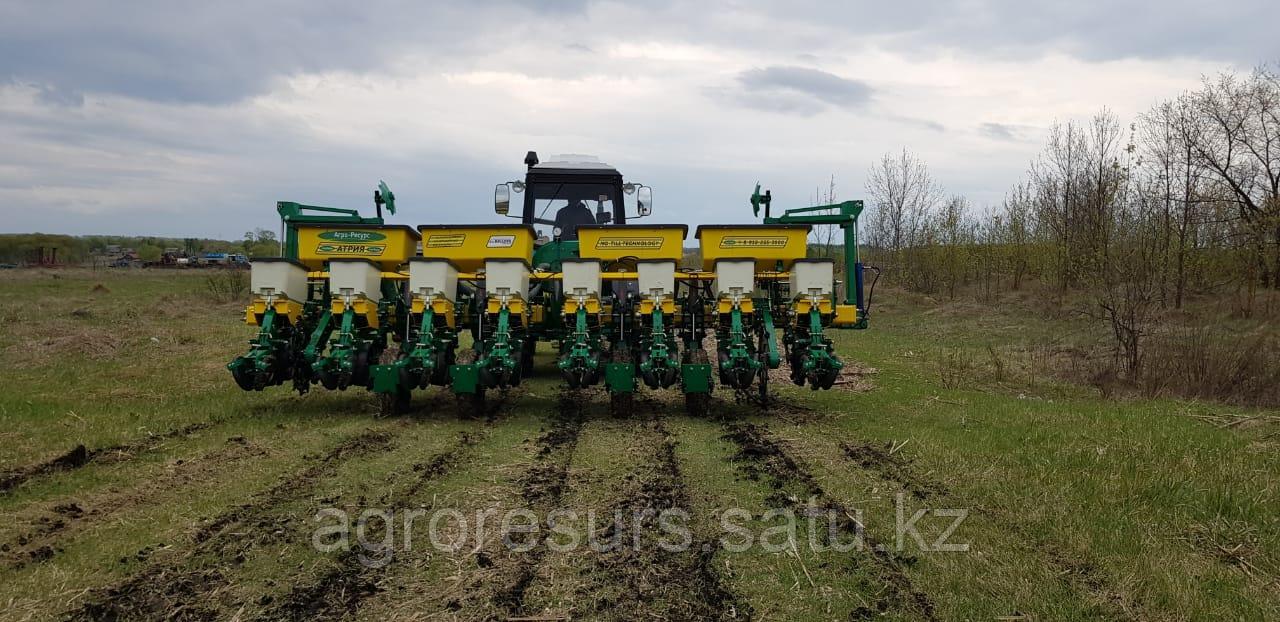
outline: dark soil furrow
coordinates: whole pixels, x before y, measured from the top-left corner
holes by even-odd
[[[531,509],[544,515],[558,503],[566,488],[570,468],[584,421],[584,396],[567,389],[561,389],[551,427],[536,441],[535,462],[519,479],[521,495]],[[492,591],[489,604],[504,613],[503,618],[524,615],[525,594],[535,578],[547,550],[545,546],[538,545],[522,553],[504,554],[500,551],[492,551],[485,555],[496,567],[496,589]],[[461,610],[466,608],[465,603],[450,603],[450,609]]]
[[[1060,580],[1068,584],[1078,592],[1088,593],[1091,601],[1098,604],[1106,617],[1114,619],[1143,620],[1150,619],[1140,602],[1123,592],[1114,588],[1101,570],[1093,562],[1072,557],[1054,549],[1048,549],[1050,563]]]
[[[265,451],[241,437],[231,437],[225,446],[209,452],[194,460],[178,460],[165,472],[154,478],[141,481],[135,486],[124,491],[101,494],[72,496],[53,503],[50,509],[36,520],[33,528],[0,547],[0,559],[13,568],[20,568],[29,563],[46,561],[61,552],[60,544],[86,528],[112,516],[120,511],[145,504],[159,495],[183,487],[199,484],[249,458],[263,456]]]
[[[93,590],[88,602],[67,614],[67,620],[113,620],[132,619],[211,620],[223,617],[217,594],[231,580],[224,571],[245,562],[245,552],[265,542],[288,536],[289,530],[282,528],[287,519],[274,512],[277,506],[310,494],[324,477],[332,474],[345,461],[392,447],[394,437],[386,431],[367,430],[345,440],[298,471],[282,479],[269,489],[255,495],[253,500],[223,513],[207,523],[194,534],[192,547],[156,561],[115,585]]]
[[[326,620],[341,619],[356,612],[368,598],[380,592],[380,585],[391,566],[390,562],[373,565],[362,562],[362,551],[353,547],[341,553],[333,568],[316,578],[297,583],[279,604],[272,606],[258,618],[265,620]],[[393,510],[408,508],[427,485],[447,475],[461,464],[469,456],[471,449],[489,434],[487,427],[477,432],[464,432],[454,446],[412,466],[411,471],[416,474],[411,484],[394,496],[381,499],[379,504]],[[503,414],[522,392],[519,388],[499,392],[497,400],[490,400],[485,403],[483,415],[486,425],[490,426],[501,420]],[[458,400],[459,408],[471,408],[471,403]],[[462,413],[470,417],[474,413]]]
[[[910,461],[891,452],[891,448],[875,444],[842,442],[840,446],[844,456],[862,468],[873,472],[883,479],[899,485],[917,499],[923,499],[948,495],[948,488],[940,482],[926,479],[919,476],[912,470]]]
[[[390,568],[390,563],[372,565],[361,562],[361,550],[354,548],[342,552],[334,567],[317,578],[293,588],[281,603],[266,611],[259,619],[266,620],[337,620],[355,613],[366,598],[379,592],[379,584]],[[411,484],[392,497],[382,500],[382,505],[396,512],[410,507],[424,487],[450,473],[468,457],[472,448],[488,434],[487,429],[477,432],[463,432],[456,444],[424,461],[413,465],[411,470],[417,474]]]
[[[1094,563],[1062,553],[1055,543],[1039,542],[1033,548],[1047,553],[1047,562],[1060,582],[1076,594],[1084,594],[1089,601],[1100,603],[1108,617],[1140,619],[1141,605],[1110,585]],[[914,471],[909,460],[892,453],[885,446],[862,442],[843,442],[839,445],[846,458],[883,479],[898,484],[917,499],[935,499],[949,497],[951,493],[945,484],[921,476]],[[1002,532],[1020,534],[1019,540],[1028,543],[1036,542],[1035,536],[1028,532],[1023,522],[999,512],[980,508],[976,510],[991,517],[1000,524]]]
[[[1093,562],[1064,554],[1056,543],[1040,542],[1034,548],[1047,553],[1047,562],[1060,582],[1073,592],[1086,595],[1087,600],[1100,604],[1108,616],[1135,619],[1140,618],[1141,605],[1111,586]],[[922,477],[914,471],[909,460],[890,452],[886,446],[862,442],[843,442],[839,445],[846,458],[883,479],[898,484],[917,499],[934,499],[947,497],[951,494],[947,486],[940,482]],[[978,509],[1000,523],[1002,532],[1020,534],[1020,541],[1030,543],[1036,541],[1021,521],[998,512]]]
[[[675,453],[676,444],[661,419],[645,424],[653,441],[653,452],[623,496],[606,515],[621,517],[599,540],[611,541],[616,534],[631,534],[634,540],[595,555],[591,568],[584,575],[588,583],[578,591],[590,619],[749,620],[752,616],[751,607],[728,588],[720,570],[713,562],[717,546],[713,540],[691,534],[690,542],[682,547],[673,547],[662,539],[676,540],[663,530],[659,517],[665,511],[688,519],[693,514],[685,479]]]
[[[812,423],[827,417],[828,413],[813,408],[797,401],[790,397],[774,393],[770,395],[766,404],[762,404],[755,398],[745,398],[735,393],[733,400],[727,400],[717,395],[712,395],[709,400],[709,414],[713,419],[724,420],[736,420],[766,412],[772,417],[796,424]]]
[[[41,463],[11,470],[0,475],[0,494],[6,493],[31,480],[56,473],[76,469],[92,463],[101,464],[109,464],[127,461],[139,454],[156,449],[168,440],[185,437],[213,427],[217,422],[202,422],[189,425],[163,433],[150,435],[139,440],[95,449],[88,449],[83,445],[78,445],[60,456]]]
[[[192,537],[198,545],[213,541],[231,525],[251,523],[255,519],[271,514],[274,507],[291,500],[301,498],[307,494],[325,477],[331,474],[345,461],[377,451],[391,449],[393,436],[385,431],[368,430],[343,441],[305,468],[281,480],[271,488],[255,495],[253,500],[221,514],[200,527]]]
[[[1026,521],[1010,512],[988,507],[978,507],[973,510],[987,517],[997,524],[999,530],[1016,535],[1019,540],[1043,556],[1058,582],[1098,610],[1097,614],[1100,618],[1138,620],[1151,619],[1141,601],[1114,586],[1088,554],[1067,552],[1060,543],[1049,540],[1029,529]]]
[[[821,504],[820,509],[839,518],[833,528],[860,539],[865,545],[864,549],[873,565],[872,569],[880,585],[872,605],[857,608],[851,612],[850,619],[870,619],[891,612],[910,612],[929,620],[936,620],[935,606],[928,595],[916,589],[904,571],[904,566],[912,560],[901,557],[862,529],[853,518],[854,514],[847,506],[828,496],[807,468],[792,457],[784,443],[776,438],[763,426],[745,422],[727,424],[725,438],[738,445],[739,451],[733,458],[747,477],[768,482],[775,490],[769,502],[780,507],[798,505],[801,501],[793,492],[798,492]],[[859,563],[857,558],[851,558],[850,562]]]

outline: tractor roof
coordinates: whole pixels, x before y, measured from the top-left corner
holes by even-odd
[[[531,171],[553,173],[569,172],[578,173],[590,173],[616,175],[620,174],[613,166],[602,162],[595,156],[579,154],[563,154],[549,156],[548,160],[534,165]]]

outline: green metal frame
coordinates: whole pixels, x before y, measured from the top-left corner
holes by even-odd
[[[789,224],[834,225],[841,227],[844,247],[843,263],[845,278],[845,292],[843,304],[855,305],[859,315],[857,323],[849,328],[866,329],[868,325],[862,290],[862,267],[858,242],[858,220],[864,209],[864,202],[859,199],[824,205],[788,209],[780,216],[771,216],[771,194],[767,191],[762,195],[758,183],[750,199],[754,215],[759,216],[762,206],[765,213],[763,220],[764,224]]]
[[[364,217],[355,209],[309,205],[285,201],[277,202],[277,211],[280,216],[284,230],[282,256],[296,260],[299,256],[297,224],[343,224],[382,225],[385,221],[380,217]],[[334,216],[316,214],[341,214]]]

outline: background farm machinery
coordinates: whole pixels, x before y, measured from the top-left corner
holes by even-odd
[[[406,226],[383,224],[382,208],[395,212],[394,196],[383,184],[375,194],[378,216],[362,217],[356,211],[280,202],[284,257],[253,259],[247,323],[259,327],[247,353],[227,365],[240,388],[250,391],[287,383],[302,394],[315,385],[342,390],[358,385],[376,393],[387,412],[406,409],[412,390],[440,386],[479,406],[489,390],[511,388],[532,375],[538,343],[549,343],[556,354],[555,371],[571,389],[602,385],[617,412],[624,413],[638,389],[682,392],[692,413],[704,411],[716,382],[763,403],[769,399],[769,371],[787,363],[794,384],[829,389],[843,366],[824,330],[868,326],[855,236],[861,201],[794,210],[773,217],[770,194],[753,193],[752,202],[761,224],[704,225],[695,230],[703,266],[681,268],[688,226],[634,223],[652,212],[650,188],[625,182],[615,169],[584,156],[543,163],[530,151],[526,179],[496,186],[496,213],[521,220],[517,223]],[[807,258],[809,230],[814,224],[839,225],[845,232],[845,296],[837,298],[834,260]],[[510,214],[514,195],[522,195],[519,214]]]

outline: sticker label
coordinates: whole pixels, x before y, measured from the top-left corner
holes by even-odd
[[[513,246],[516,236],[512,235],[491,235],[488,240],[487,245],[488,248],[509,248]]]
[[[429,236],[426,242],[425,246],[431,248],[459,247],[464,244],[466,237],[466,233],[452,233],[448,234],[434,234]]]
[[[598,250],[630,250],[634,249],[638,250],[649,249],[649,250],[660,249],[663,245],[664,239],[660,237],[602,237],[597,240],[594,248]]]
[[[348,243],[357,243],[383,241],[387,238],[384,234],[373,231],[349,230],[338,230],[334,231],[327,231],[319,233],[318,237],[323,240]]]
[[[317,255],[339,255],[362,256],[381,256],[386,249],[386,245],[372,244],[338,244],[322,243],[317,246],[316,251]]]
[[[782,248],[787,245],[789,238],[785,237],[757,236],[726,236],[720,240],[719,248]]]

